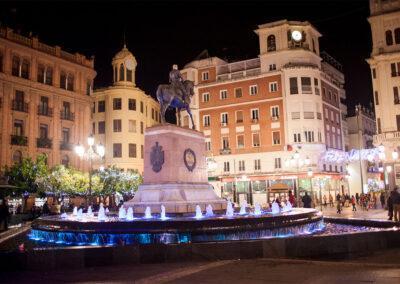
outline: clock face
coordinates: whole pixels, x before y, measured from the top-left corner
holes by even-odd
[[[134,63],[132,59],[129,58],[125,60],[125,65],[128,70],[133,70],[134,68]]]
[[[300,31],[296,30],[294,31],[293,31],[291,35],[294,40],[296,41],[300,41],[302,39],[302,35]]]

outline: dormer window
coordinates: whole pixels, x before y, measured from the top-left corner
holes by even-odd
[[[275,36],[273,35],[269,35],[267,38],[267,50],[268,52],[272,51],[276,51],[276,43]]]
[[[74,77],[72,74],[68,73],[62,71],[60,75],[60,88],[71,91],[75,90],[74,89]]]
[[[14,55],[12,61],[12,75],[18,77],[29,79],[30,63],[27,59],[20,60],[22,59],[18,56]]]
[[[53,68],[40,64],[38,66],[37,77],[37,81],[44,84],[51,85],[52,85]]]

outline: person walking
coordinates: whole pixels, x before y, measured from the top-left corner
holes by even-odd
[[[5,224],[3,225],[3,229],[4,231],[8,230],[8,220],[10,216],[9,207],[6,200],[4,198],[2,202],[0,205],[0,225]]]
[[[356,206],[356,199],[353,194],[351,198],[352,210],[353,212],[357,211]]]
[[[323,197],[323,201],[324,203],[323,204],[326,209],[327,205],[327,198],[325,194]]]
[[[398,192],[398,188],[399,187],[395,186],[392,192],[393,192],[393,201],[392,199],[393,205],[393,209],[394,221],[396,222],[400,221],[400,193]]]
[[[393,190],[392,190],[389,195],[387,202],[388,210],[388,218],[389,216],[388,220],[393,220],[393,202],[394,194],[395,194]]]
[[[305,194],[302,198],[302,201],[304,205],[303,207],[306,208],[311,208],[312,199],[311,198],[306,191]]]
[[[380,195],[380,200],[382,208],[383,210],[385,206],[385,201],[386,197],[384,192],[383,191]]]
[[[332,194],[329,193],[329,203],[330,207],[334,207],[333,201],[333,197]]]
[[[341,200],[339,200],[341,199],[337,200],[337,206],[336,204],[337,208],[337,214],[341,214],[342,209],[341,204]]]
[[[355,197],[356,199],[357,204],[359,205],[359,201],[360,197],[358,192],[357,192]]]

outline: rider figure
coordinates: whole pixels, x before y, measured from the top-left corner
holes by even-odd
[[[170,82],[172,86],[181,91],[182,94],[180,98],[184,103],[186,100],[186,91],[184,87],[183,83],[185,79],[182,76],[179,70],[178,71],[178,66],[175,64],[174,64],[169,74],[169,82]]]

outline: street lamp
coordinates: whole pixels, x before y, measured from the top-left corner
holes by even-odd
[[[361,105],[359,104],[355,106],[355,110],[357,119],[358,140],[359,148],[359,165],[360,169],[361,187],[361,194],[363,194],[363,187],[364,185],[363,178],[362,161],[361,156],[362,142],[362,130],[360,130],[359,121],[359,116],[361,109]]]
[[[93,136],[94,135],[90,135],[87,140],[87,143],[89,147],[85,150],[83,146],[79,144],[75,147],[75,151],[77,155],[81,158],[85,158],[89,160],[90,167],[89,174],[89,190],[88,194],[90,199],[92,195],[92,185],[93,163],[93,159],[97,158],[101,159],[103,158],[105,154],[105,149],[104,147],[101,143],[95,146],[94,148],[95,140]]]
[[[297,180],[296,197],[296,201],[298,205],[299,203],[300,196],[299,187],[299,174],[300,168],[304,166],[304,165],[309,166],[311,162],[310,158],[307,156],[303,161],[300,157],[300,154],[297,149],[289,161],[288,159],[285,163],[286,167],[290,166],[294,167],[296,164],[297,174]]]

